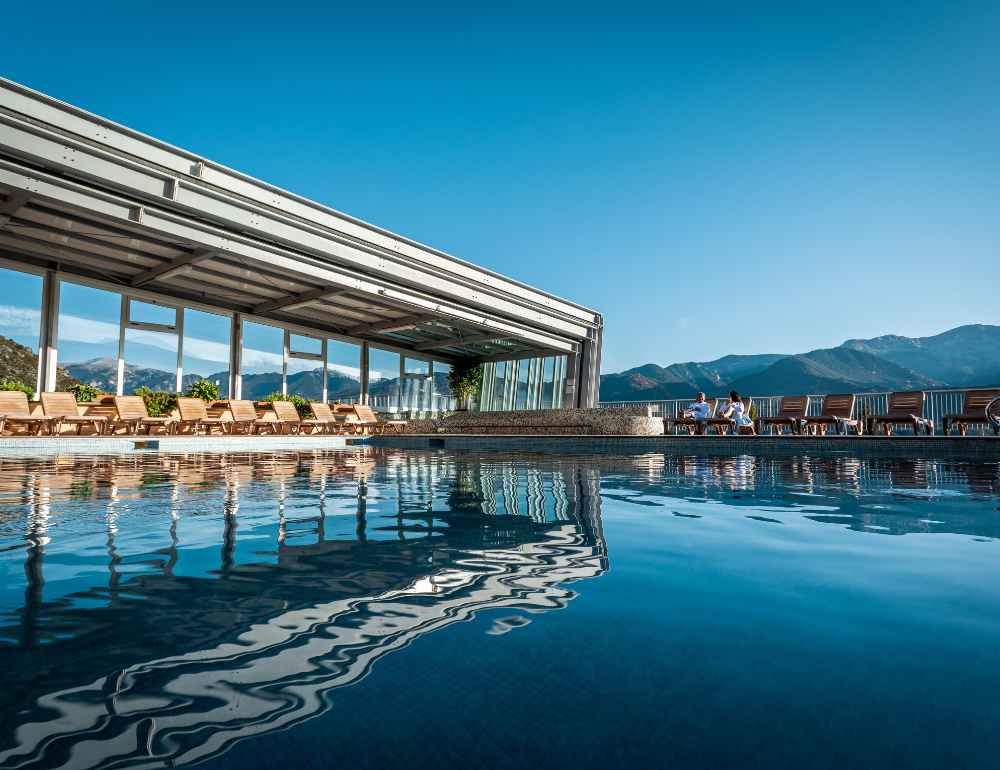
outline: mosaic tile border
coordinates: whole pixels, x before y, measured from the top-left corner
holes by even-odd
[[[389,447],[556,453],[588,453],[633,454],[652,452],[668,454],[720,456],[752,455],[766,457],[791,457],[807,455],[827,455],[877,459],[949,459],[1000,462],[1000,439],[993,437],[936,437],[832,436],[828,437],[788,436],[661,436],[499,435],[440,434],[436,436],[379,436],[369,440],[370,445]]]

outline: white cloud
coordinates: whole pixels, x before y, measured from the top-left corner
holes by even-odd
[[[40,311],[27,308],[16,307],[7,305],[0,305],[0,332],[7,336],[18,334],[38,334],[40,323]]]
[[[689,319],[685,317],[682,317],[677,319],[677,324],[679,328],[684,329],[688,327]]]

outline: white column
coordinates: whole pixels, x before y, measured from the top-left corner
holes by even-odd
[[[229,377],[229,386],[228,390],[230,398],[238,400],[242,398],[241,356],[242,350],[242,314],[234,313],[232,317],[231,328]]]
[[[177,331],[178,350],[177,355],[176,382],[176,391],[183,393],[183,369],[182,365],[184,310],[180,308],[176,310],[175,324]]]
[[[53,392],[56,388],[57,356],[57,344],[60,282],[57,271],[50,271],[45,272],[43,283],[38,353],[38,364],[35,401],[39,399],[42,391]]]
[[[124,358],[125,336],[126,323],[128,319],[129,307],[129,300],[128,295],[122,293],[121,313],[120,318],[119,355],[118,360],[117,383],[116,391],[118,395],[123,395],[124,383]]]

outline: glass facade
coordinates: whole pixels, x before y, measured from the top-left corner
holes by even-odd
[[[566,373],[566,356],[526,359],[484,364],[484,375],[478,398],[479,408],[484,411],[547,409],[563,407]]]
[[[60,277],[57,283],[58,313],[54,346],[59,364],[57,387],[63,389],[79,380],[110,394],[129,394],[140,387],[166,391],[184,390],[199,378],[218,384],[221,396],[258,400],[277,392],[309,399],[355,403],[361,400],[362,345],[265,322],[242,319],[239,372],[230,373],[233,317],[220,310],[189,308],[145,293],[135,297],[127,288],[118,293]],[[368,402],[378,411],[448,411],[457,407],[448,382],[450,364],[374,347],[368,347]],[[485,363],[483,384],[468,408],[487,410],[536,409],[562,406],[566,357]],[[38,353],[41,330],[44,281],[41,275],[0,267],[0,345],[16,343],[23,354],[16,371],[9,362],[0,369],[0,378],[16,379],[37,390]]]

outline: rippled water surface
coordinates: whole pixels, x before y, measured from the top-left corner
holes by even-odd
[[[241,454],[0,459],[0,768],[113,768],[185,766],[229,768],[665,767],[1000,768],[1000,483],[996,464],[851,460],[528,455],[350,448],[338,451]]]

